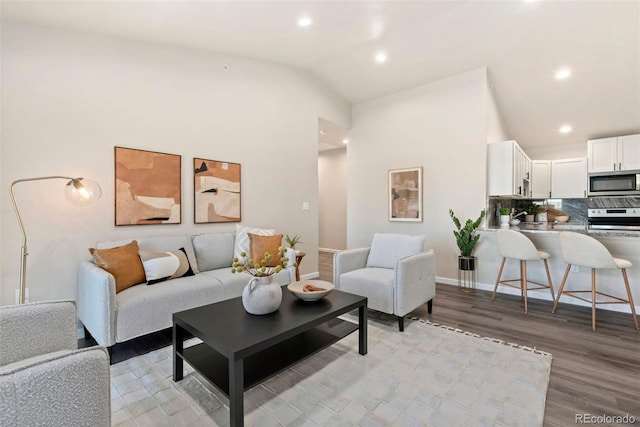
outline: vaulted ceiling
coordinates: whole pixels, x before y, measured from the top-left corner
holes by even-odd
[[[492,89],[508,133],[525,147],[541,147],[584,142],[590,138],[640,132],[640,1],[524,1],[520,0],[450,1],[64,1],[4,1],[2,5],[2,19],[197,49],[264,60],[308,69],[323,80],[348,102],[357,103],[481,67],[487,67]],[[571,67],[572,77],[561,81],[553,78],[559,67]],[[385,63],[376,63],[373,56],[382,49],[389,58]],[[298,27],[297,22],[304,15],[314,20],[308,27]],[[564,123],[572,126],[573,132],[561,134],[558,130]]]

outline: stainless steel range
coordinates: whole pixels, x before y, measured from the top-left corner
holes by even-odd
[[[640,208],[632,208],[628,207],[610,208],[600,208],[588,209],[588,221],[590,229],[617,230],[636,230],[640,231]]]

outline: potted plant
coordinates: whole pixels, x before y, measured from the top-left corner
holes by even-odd
[[[510,214],[510,209],[508,208],[501,208],[499,209],[500,217],[500,226],[509,226]]]
[[[453,231],[460,253],[458,265],[459,270],[470,271],[475,269],[475,258],[471,255],[480,237],[476,232],[486,214],[484,209],[480,212],[480,216],[474,221],[468,218],[463,226],[450,208],[449,213],[457,229]]]
[[[536,214],[537,214],[541,211],[541,207],[539,206],[534,203],[529,204],[526,209],[527,214],[525,218],[526,218],[526,222],[534,222]]]
[[[300,239],[302,238],[298,235],[296,235],[292,237],[287,234],[286,236],[285,234],[285,240],[289,247],[295,250],[297,255],[300,251],[294,249],[297,244],[303,243]]]

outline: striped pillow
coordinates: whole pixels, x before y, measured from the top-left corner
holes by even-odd
[[[165,252],[139,251],[146,277],[147,285],[149,285],[176,278],[189,276],[193,276],[194,273],[190,265],[184,247],[178,250]]]

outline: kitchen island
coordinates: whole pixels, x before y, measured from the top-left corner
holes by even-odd
[[[497,250],[496,231],[502,228],[511,229],[526,234],[538,249],[549,253],[551,257],[548,261],[555,292],[557,292],[566,267],[561,255],[558,233],[565,231],[586,233],[604,244],[614,257],[626,259],[633,263],[633,267],[627,270],[632,294],[636,304],[636,312],[640,312],[640,241],[640,232],[621,230],[588,230],[586,224],[533,224],[521,223],[520,225],[507,227],[489,226],[481,231],[481,237],[474,253],[477,258],[477,267],[478,289],[493,291],[500,264],[502,260]],[[609,294],[627,297],[620,270],[597,270],[598,290]],[[579,268],[570,273],[565,289],[589,288],[591,279],[590,268]],[[527,273],[530,280],[546,283],[546,276],[542,262],[531,261],[527,266]],[[503,278],[519,278],[519,263],[512,260],[505,264]],[[597,306],[599,310],[612,310],[630,313],[629,304],[606,304]],[[537,298],[549,301],[549,312],[552,308],[551,297],[547,289],[529,292],[529,298]],[[560,302],[586,306],[591,305],[577,299],[564,296]],[[516,295],[520,294],[519,290],[500,286],[498,292]],[[634,327],[630,317],[630,327]]]

